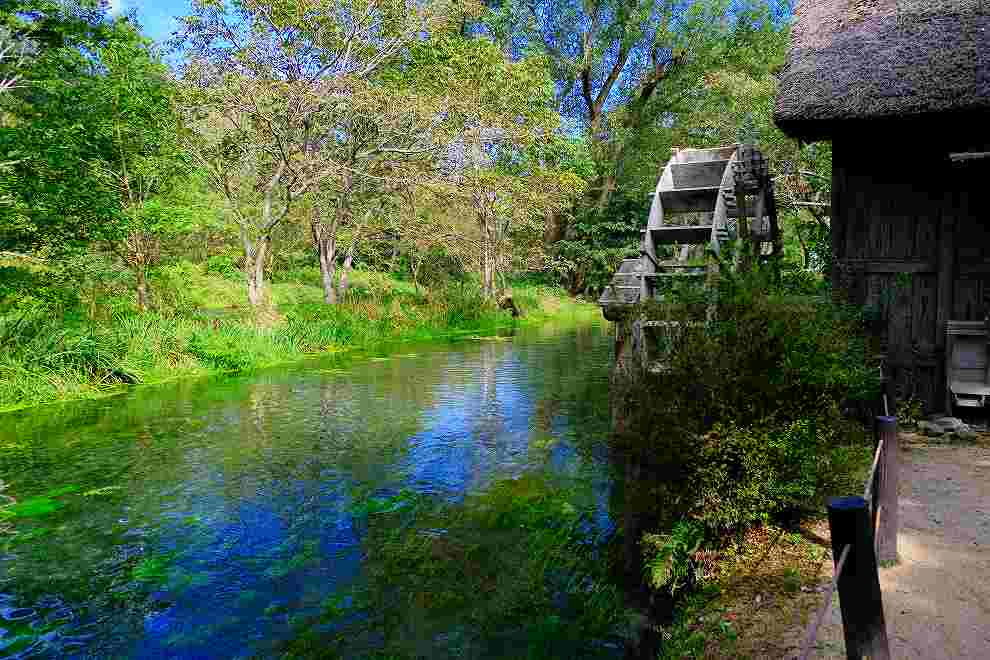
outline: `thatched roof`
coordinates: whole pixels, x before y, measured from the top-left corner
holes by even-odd
[[[859,121],[990,111],[990,0],[799,0],[787,64],[781,74],[774,118],[784,131],[807,140],[828,137],[841,125]]]

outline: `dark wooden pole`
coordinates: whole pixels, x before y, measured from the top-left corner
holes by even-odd
[[[876,529],[877,557],[880,562],[897,562],[898,504],[899,467],[899,455],[897,421],[894,416],[879,416],[876,421],[879,438],[883,444],[883,448],[877,469],[877,479],[874,487],[877,493],[876,501],[878,523]]]
[[[959,201],[956,195],[949,195],[949,203],[943,213],[939,226],[938,249],[938,261],[936,311],[936,347],[937,351],[946,349],[947,324],[953,310],[953,292],[956,266],[955,261],[956,244],[955,235],[956,224],[955,217]],[[951,354],[945,354],[943,359],[936,369],[944,388],[942,404],[947,415],[952,415],[951,395],[948,386],[948,378],[946,372],[947,360],[951,360]],[[936,387],[935,397],[939,391]],[[932,402],[936,407],[938,402]]]
[[[850,544],[850,552],[837,583],[848,660],[860,660],[867,657],[873,660],[890,660],[889,646],[883,612],[881,594],[868,507],[866,500],[858,496],[831,498],[828,503],[828,511],[833,557],[838,561],[845,546]]]

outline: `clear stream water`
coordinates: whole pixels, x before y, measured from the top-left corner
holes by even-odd
[[[604,444],[608,424],[607,377],[611,344],[606,326],[522,329],[512,337],[402,346],[389,356],[315,361],[241,377],[192,381],[137,389],[120,396],[0,415],[0,478],[4,483],[0,539],[0,657],[228,658],[278,656],[279,643],[298,637],[301,623],[327,609],[327,603],[346,604],[346,595],[372,578],[371,556],[381,557],[382,522],[371,532],[368,517],[425,497],[452,510],[498,484],[521,479],[568,489],[570,503],[582,509],[591,534],[606,534],[612,527],[609,509],[611,483]],[[455,614],[448,632],[431,637],[420,657],[458,656]],[[392,622],[413,629],[432,614],[403,604]],[[369,648],[386,634],[365,636]],[[497,598],[501,586],[477,598]],[[475,647],[474,656],[500,655]]]

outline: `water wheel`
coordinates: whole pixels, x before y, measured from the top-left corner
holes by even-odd
[[[645,299],[661,299],[674,283],[684,279],[704,282],[718,267],[708,251],[718,256],[726,245],[735,242],[738,248],[735,267],[746,269],[754,258],[775,262],[782,249],[772,183],[765,158],[754,146],[737,144],[713,149],[677,149],[664,168],[658,182],[637,257],[624,260],[599,299],[605,317],[620,324],[619,332],[629,336],[617,338],[617,359],[624,351],[638,353],[647,364],[654,362],[645,352],[652,341],[645,341],[644,328],[668,328],[662,324],[650,324],[627,319],[627,311]],[[663,245],[673,245],[673,258],[658,258]]]
[[[624,260],[599,300],[606,318],[615,320],[623,310],[645,299],[656,298],[663,293],[665,280],[682,277],[702,278],[712,266],[694,263],[707,246],[717,255],[724,244],[736,240],[751,244],[750,250],[740,251],[740,255],[753,254],[760,258],[770,259],[779,254],[781,249],[772,182],[768,175],[766,159],[753,147],[742,144],[710,149],[678,149],[664,168],[655,192],[646,227],[642,232],[639,257]],[[657,259],[660,245],[675,245],[675,259]]]

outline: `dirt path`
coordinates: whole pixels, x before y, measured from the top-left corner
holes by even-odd
[[[898,539],[900,564],[880,571],[880,578],[892,655],[896,660],[990,659],[990,444],[985,441],[976,446],[926,444],[919,436],[904,434],[902,438],[902,469],[900,479],[900,531]],[[845,658],[838,601],[833,601],[832,611],[819,633],[818,658]]]

